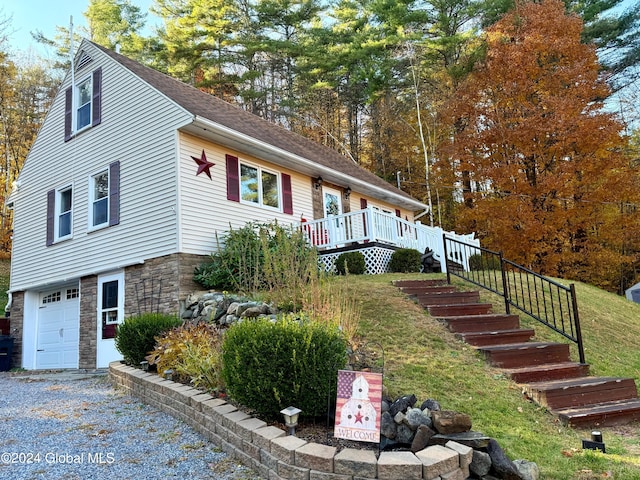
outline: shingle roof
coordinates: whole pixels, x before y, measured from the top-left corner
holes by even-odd
[[[148,67],[106,48],[89,41],[84,40],[102,51],[150,85],[192,114],[206,119],[245,135],[311,161],[317,164],[340,172],[348,176],[377,187],[402,198],[417,208],[423,208],[427,206],[335,151],[263,119],[242,109],[160,72]]]

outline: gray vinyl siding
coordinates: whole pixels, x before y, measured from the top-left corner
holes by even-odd
[[[178,248],[176,153],[176,129],[191,120],[191,116],[100,51],[84,43],[86,50],[93,59],[75,78],[82,78],[89,72],[102,67],[102,123],[81,133],[68,142],[64,142],[64,90],[71,84],[70,75],[64,82],[29,155],[19,178],[20,188],[14,195],[14,239],[12,257],[11,289],[16,290],[125,266],[147,259],[176,252]],[[89,176],[115,161],[120,161],[120,224],[88,232],[88,196]],[[46,248],[46,192],[73,183],[73,238]]]
[[[200,139],[187,134],[180,134],[180,188],[182,201],[180,206],[181,228],[181,252],[206,255],[217,249],[216,234],[221,235],[231,227],[238,228],[251,221],[270,222],[276,220],[281,224],[289,224],[300,221],[302,215],[311,218],[312,211],[310,178],[290,170],[267,163],[258,159]],[[237,156],[240,162],[244,161],[266,168],[270,171],[291,175],[293,203],[293,214],[291,215],[269,209],[227,200],[226,171],[226,154]],[[197,166],[191,156],[199,158],[204,148],[208,161],[216,164],[210,169],[212,176],[211,181],[204,172],[196,176]]]

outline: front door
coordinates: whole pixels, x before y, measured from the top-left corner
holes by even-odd
[[[97,317],[97,358],[96,360],[97,368],[106,368],[110,362],[122,359],[122,355],[117,350],[115,346],[115,337],[117,325],[123,321],[124,317],[124,272],[114,273],[115,274],[101,275],[98,278]]]
[[[323,187],[324,210],[327,221],[327,227],[329,234],[329,238],[332,246],[340,246],[345,243],[346,237],[344,218],[342,216],[343,211],[342,206],[341,193],[339,190]],[[332,217],[337,217],[339,218],[332,219]]]

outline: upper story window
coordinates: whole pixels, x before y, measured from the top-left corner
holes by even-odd
[[[291,176],[287,174],[274,172],[261,167],[238,161],[237,157],[230,155],[226,155],[227,183],[227,199],[232,201],[252,204],[280,211],[286,214],[293,214],[293,200],[291,180]]]
[[[278,178],[277,174],[262,169],[262,168],[240,163],[241,194],[241,200],[244,201],[271,208],[279,209],[280,205],[280,192]]]
[[[65,125],[64,140],[68,141],[77,133],[101,123],[102,99],[102,69],[98,68],[92,72],[90,76],[83,78],[72,87],[68,87],[65,93]]]
[[[72,237],[73,229],[73,186],[67,186],[56,190],[50,190],[47,194],[47,228],[46,235],[47,245],[51,245],[55,242]]]
[[[109,173],[108,169],[90,177],[89,193],[90,223],[90,227],[99,227],[104,225],[108,225],[109,219]]]

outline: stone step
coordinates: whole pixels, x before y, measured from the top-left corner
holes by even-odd
[[[494,314],[485,314],[487,315],[455,316],[438,317],[439,320],[447,324],[449,330],[453,332],[465,333],[468,332],[480,332],[515,329],[519,328],[519,317],[516,315]]]
[[[505,374],[514,381],[521,384],[536,382],[557,380],[588,376],[589,372],[589,365],[575,362],[563,362],[555,364],[546,364],[509,369],[505,369]]]
[[[428,307],[428,310],[431,316],[438,317],[472,315],[481,315],[488,314],[491,310],[492,306],[491,304],[477,303],[469,303],[471,304],[449,305],[433,305]]]
[[[640,399],[631,399],[622,401],[612,402],[573,408],[567,408],[554,410],[553,412],[564,425],[587,428],[623,425],[636,421],[640,421]]]
[[[528,342],[522,343],[492,346],[478,347],[478,350],[484,354],[488,362],[493,366],[505,368],[514,368],[544,364],[570,362],[570,354],[569,345],[565,344],[549,342]]]
[[[517,329],[502,330],[479,332],[475,332],[457,333],[456,336],[470,345],[478,347],[484,346],[510,344],[527,342],[536,335],[534,329]]]
[[[598,377],[584,377],[580,378],[532,383],[524,386],[522,392],[537,403],[552,410],[563,408],[578,407],[617,401],[630,400],[638,397],[635,382],[632,378]]]
[[[428,307],[434,305],[454,305],[463,304],[478,303],[480,299],[479,292],[473,292],[439,293],[417,295],[416,298],[419,304],[424,307]]]

